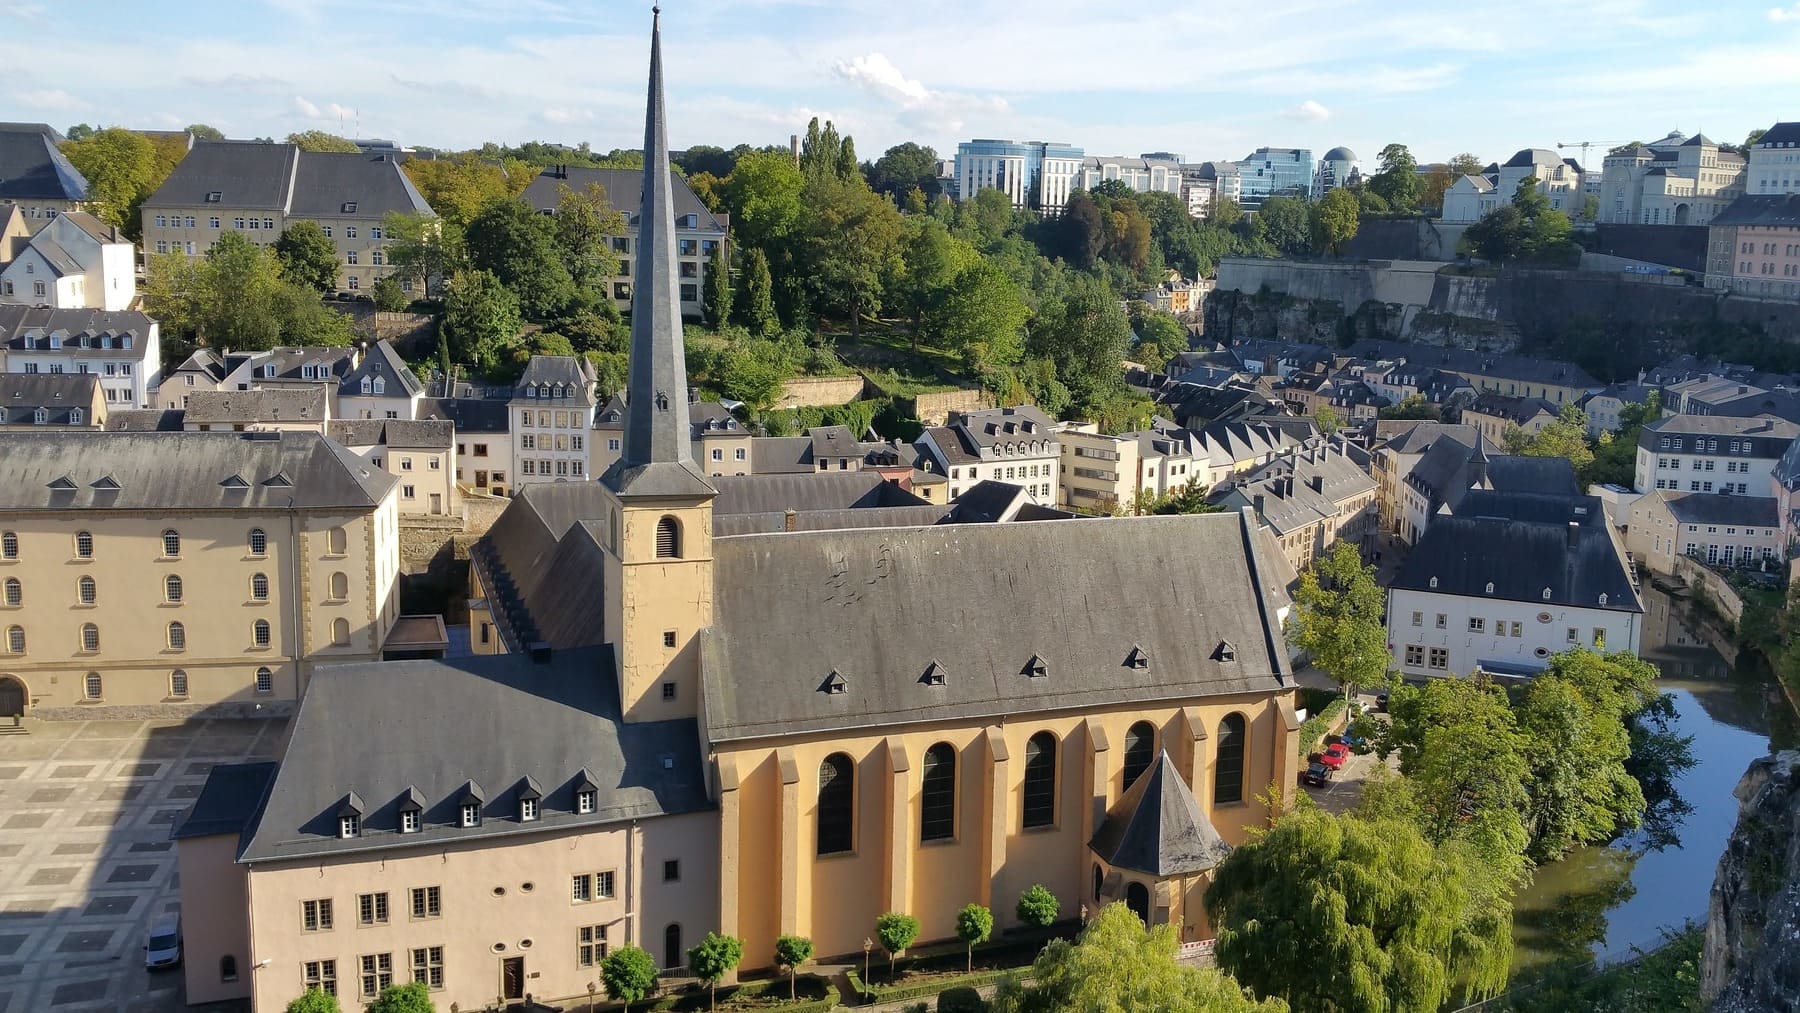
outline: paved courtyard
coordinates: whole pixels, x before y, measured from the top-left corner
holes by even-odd
[[[33,724],[30,735],[0,735],[0,1013],[77,1013],[90,1010],[171,1011],[184,1008],[180,971],[149,974],[141,964],[148,926],[158,914],[178,910],[178,880],[171,828],[199,792],[213,764],[275,757],[284,729],[284,721],[91,721]]]

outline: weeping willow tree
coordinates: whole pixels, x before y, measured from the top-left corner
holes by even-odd
[[[1410,822],[1301,810],[1283,818],[1265,834],[1235,850],[1218,871],[1205,903],[1217,931],[1218,965],[1259,995],[1282,998],[1297,1010],[1332,1009],[1355,1013],[1433,1013],[1454,996],[1469,998],[1497,994],[1505,983],[1512,956],[1510,882],[1485,870],[1472,850],[1457,846],[1433,847]]]

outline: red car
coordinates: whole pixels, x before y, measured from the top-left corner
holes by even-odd
[[[1329,745],[1320,755],[1319,761],[1333,770],[1340,770],[1350,755],[1350,747],[1340,742]]]

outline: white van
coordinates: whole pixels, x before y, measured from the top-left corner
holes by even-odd
[[[165,914],[157,918],[152,924],[145,948],[145,967],[150,970],[173,968],[180,965],[182,958],[182,940],[181,919],[179,914]]]

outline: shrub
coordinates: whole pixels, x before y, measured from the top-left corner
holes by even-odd
[[[1034,884],[1021,894],[1015,911],[1019,920],[1030,927],[1046,927],[1054,923],[1058,917],[1060,905],[1054,894],[1042,884]]]
[[[987,1005],[975,987],[959,986],[945,990],[939,996],[937,1002],[937,1013],[986,1013]]]

